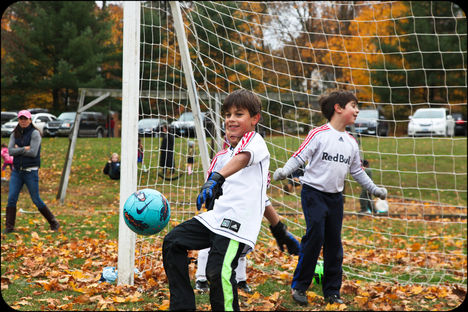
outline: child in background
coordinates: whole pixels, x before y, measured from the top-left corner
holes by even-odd
[[[11,171],[13,170],[13,157],[9,155],[8,148],[8,146],[4,143],[2,143],[1,148],[1,155],[3,159],[3,163],[1,171],[1,180],[3,181],[7,181],[6,176],[6,167],[9,166]]]
[[[302,185],[301,202],[306,224],[306,232],[301,241],[301,250],[291,285],[293,299],[301,305],[308,305],[306,292],[314,276],[316,264],[323,245],[324,273],[322,287],[326,303],[343,303],[340,294],[342,275],[343,249],[341,235],[343,216],[343,197],[342,192],[346,175],[349,171],[353,178],[375,196],[385,199],[387,195],[387,190],[376,186],[361,167],[361,163],[358,144],[354,138],[349,133],[345,131],[345,127],[354,123],[359,111],[357,98],[352,92],[341,90],[332,92],[320,98],[319,102],[322,114],[328,119],[328,123],[311,130],[299,148],[286,163],[284,167],[276,170],[273,176],[274,180],[281,180],[286,178],[298,168],[307,163],[304,174],[300,179]]]
[[[120,163],[119,156],[117,153],[113,153],[111,157],[106,164],[103,170],[103,173],[107,175],[112,179],[116,180],[120,179]]]
[[[187,161],[187,167],[188,175],[190,175],[193,173],[193,169],[192,169],[194,161],[194,149],[195,143],[192,141],[188,141]]]
[[[304,175],[304,168],[305,167],[301,166],[291,174],[288,178],[288,184],[285,184],[283,188],[284,191],[288,194],[292,193],[295,189],[295,187],[300,185],[300,177]]]
[[[277,242],[277,244],[281,251],[284,251],[285,245],[291,255],[298,255],[299,251],[299,243],[290,232],[287,231],[287,226],[280,221],[280,218],[273,206],[268,198],[265,203],[265,207],[264,216],[270,224],[270,229]],[[207,176],[210,176],[213,171],[219,171],[230,159],[229,151],[233,151],[238,144],[241,138],[236,136],[232,136],[229,128],[226,128],[226,139],[223,145],[223,150],[217,153],[212,160]],[[206,275],[206,266],[210,248],[199,250],[197,261],[197,270],[195,276],[196,279],[195,288],[196,289],[202,292],[207,292],[209,287]],[[246,264],[246,255],[242,254],[239,259],[237,268],[235,269],[237,285],[237,288],[249,293],[251,292],[251,289],[247,283]]]
[[[270,229],[277,242],[277,244],[281,251],[284,251],[285,247],[290,255],[298,255],[299,253],[300,244],[292,234],[287,230],[287,226],[280,221],[280,218],[276,211],[271,204],[270,200],[267,199],[264,216],[270,224]],[[199,251],[197,259],[197,270],[195,276],[196,280],[195,289],[205,292],[209,291],[209,287],[206,276],[206,265],[209,251],[209,247]],[[235,270],[236,274],[237,288],[249,293],[253,291],[247,283],[246,265],[247,263],[246,258],[246,254],[244,254],[239,257],[237,269]]]
[[[138,150],[137,159],[137,163],[141,164],[141,166],[144,172],[145,172],[149,171],[146,169],[144,162],[143,164],[144,149],[143,144],[142,146],[141,140],[142,139],[138,138]]]
[[[360,195],[360,201],[361,213],[374,213],[375,209],[374,204],[372,199],[372,195],[369,191],[369,190],[364,187],[362,187],[362,191]],[[368,160],[363,160],[362,164],[366,174],[368,175],[371,180],[372,178],[372,170],[369,166],[369,164]]]

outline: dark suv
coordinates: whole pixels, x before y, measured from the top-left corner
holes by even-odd
[[[383,136],[387,136],[389,131],[389,125],[382,113],[378,110],[374,109],[364,109],[360,110],[355,122],[354,126],[355,128],[354,132],[358,134],[365,134]]]
[[[79,129],[78,136],[83,137],[83,136],[92,137],[98,137],[100,138],[106,136],[106,120],[105,115],[99,112],[92,112],[86,111],[81,114],[80,126]],[[59,115],[56,121],[52,121],[48,123],[44,128],[44,135],[49,136],[70,136],[75,120],[76,112],[64,112]]]
[[[7,122],[16,117],[17,117],[17,112],[3,111],[1,113],[1,125],[2,125]]]

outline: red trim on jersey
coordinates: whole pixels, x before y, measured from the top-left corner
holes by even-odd
[[[236,155],[244,150],[244,149],[251,140],[254,135],[255,135],[255,131],[250,131],[252,132],[245,133],[241,140],[240,145],[240,147],[236,153]]]
[[[345,131],[348,135],[356,141],[356,143],[358,143],[357,139],[350,133],[347,131]]]
[[[207,176],[209,177],[217,161],[218,157],[228,152],[228,148],[217,153],[214,157],[207,172]]]
[[[225,136],[224,138],[223,147],[221,148],[226,149],[230,147],[230,146],[229,142],[227,138],[227,136]]]
[[[309,143],[312,138],[318,133],[322,131],[328,130],[330,129],[327,124],[325,124],[321,126],[310,131],[308,135],[299,148],[292,156],[293,157],[295,157],[302,152]]]

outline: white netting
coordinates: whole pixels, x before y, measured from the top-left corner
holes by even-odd
[[[358,136],[363,158],[369,160],[374,182],[387,188],[389,192],[389,213],[377,215],[360,214],[360,186],[350,178],[345,184],[345,216],[343,224],[344,268],[347,277],[374,280],[393,280],[402,283],[445,283],[466,284],[466,233],[467,171],[466,136],[442,137],[407,137],[408,118],[420,107],[446,107],[450,113],[460,112],[466,115],[467,65],[466,15],[457,5],[450,2],[182,2],[181,6],[201,112],[206,112],[207,129],[206,134],[210,158],[219,150],[222,118],[219,114],[219,105],[228,93],[239,88],[247,88],[259,95],[263,104],[263,120],[259,129],[264,136],[271,153],[271,173],[285,162],[299,146],[309,131],[325,122],[318,107],[317,98],[331,88],[349,89],[357,94],[361,108],[378,109],[389,129],[377,129],[377,134]],[[140,118],[158,118],[172,122],[190,109],[184,73],[170,7],[167,2],[144,2],[141,6]],[[195,200],[204,179],[197,138],[177,129],[174,142],[174,170],[163,177],[160,159],[162,137],[156,133],[140,137],[144,152],[143,164],[138,165],[138,188],[156,188],[168,198],[172,210],[171,223],[161,236],[179,222],[196,214]],[[283,190],[287,182],[273,182],[269,192],[273,205],[284,218],[290,230],[300,238],[305,228],[300,201],[300,186],[287,193]],[[151,248],[151,239],[138,238],[135,261],[142,271],[151,267],[151,258],[160,257],[160,251]],[[193,174],[188,175],[189,141],[195,142]],[[261,236],[270,235],[265,222]]]

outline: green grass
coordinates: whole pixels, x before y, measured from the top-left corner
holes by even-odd
[[[40,172],[40,195],[63,224],[60,233],[51,232],[42,216],[35,214],[17,213],[17,234],[2,235],[1,274],[3,299],[18,310],[150,310],[167,309],[168,292],[160,257],[154,270],[160,270],[136,281],[136,286],[120,288],[116,286],[96,283],[104,266],[117,266],[118,214],[120,181],[111,180],[101,173],[109,154],[121,151],[120,139],[78,139],[65,203],[61,206],[56,197],[68,145],[68,138],[44,138],[42,148],[42,164]],[[421,218],[405,218],[403,213],[401,218],[377,218],[346,215],[343,223],[344,259],[345,275],[342,294],[347,303],[346,310],[404,309],[443,310],[451,309],[454,299],[440,295],[435,300],[429,299],[435,290],[455,294],[458,288],[453,286],[466,284],[466,274],[459,273],[466,266],[467,246],[466,220],[437,220],[431,223]],[[362,138],[361,142],[365,157],[371,161],[376,183],[386,185],[396,202],[404,202],[415,206],[413,210],[430,209],[421,202],[434,201],[460,207],[447,211],[450,207],[444,206],[446,213],[461,210],[466,214],[466,139],[438,139]],[[307,307],[297,306],[290,297],[290,278],[280,275],[291,276],[297,259],[278,252],[267,231],[261,233],[255,252],[249,255],[249,283],[258,295],[240,294],[241,310],[272,309],[272,303],[278,310],[293,310],[324,309],[321,287],[312,284],[308,293],[311,304]],[[158,163],[158,141],[145,139],[145,160],[153,167],[149,174],[139,171],[138,178],[141,184],[156,188],[169,196],[173,211],[193,211],[194,199],[203,180],[200,160],[196,160],[194,176],[183,175],[175,181],[165,181],[157,177],[154,168]],[[298,138],[267,137],[268,147],[277,158],[271,162],[270,172],[284,163],[301,142]],[[278,210],[286,218],[304,226],[297,194],[285,195],[281,192],[281,182],[274,182],[269,195],[280,202],[292,204],[300,213],[296,216],[287,213],[292,211],[278,206]],[[176,143],[176,166],[180,172],[184,171],[186,140],[177,138]],[[26,190],[22,190],[17,206],[32,212],[36,210]],[[371,293],[377,308],[360,304],[354,298],[361,295],[360,290]],[[404,281],[428,283],[422,293],[400,285],[393,280]],[[196,294],[197,308],[209,311],[209,295]],[[90,276],[89,282],[74,281],[69,272],[79,271]],[[165,231],[147,244],[149,249],[158,251]],[[347,194],[359,195],[360,189],[353,181],[347,188]],[[8,186],[2,183],[1,194],[2,207],[6,206]],[[299,237],[303,234],[303,229],[288,221],[289,229]],[[142,296],[136,302],[117,302],[123,298],[132,298],[137,292]],[[40,282],[61,281],[48,291]],[[344,210],[353,211],[354,201],[348,198]],[[398,294],[397,298],[383,300],[382,294]],[[278,301],[266,299],[280,292]],[[404,206],[402,212],[412,211],[410,206]],[[280,149],[285,143],[289,149],[285,151]],[[156,286],[151,286],[150,277],[155,280]],[[376,286],[384,289],[374,294]],[[403,287],[406,291],[397,291],[396,287]],[[182,184],[189,186],[182,192]],[[195,266],[191,265],[192,278]],[[442,155],[457,155],[451,158]]]

